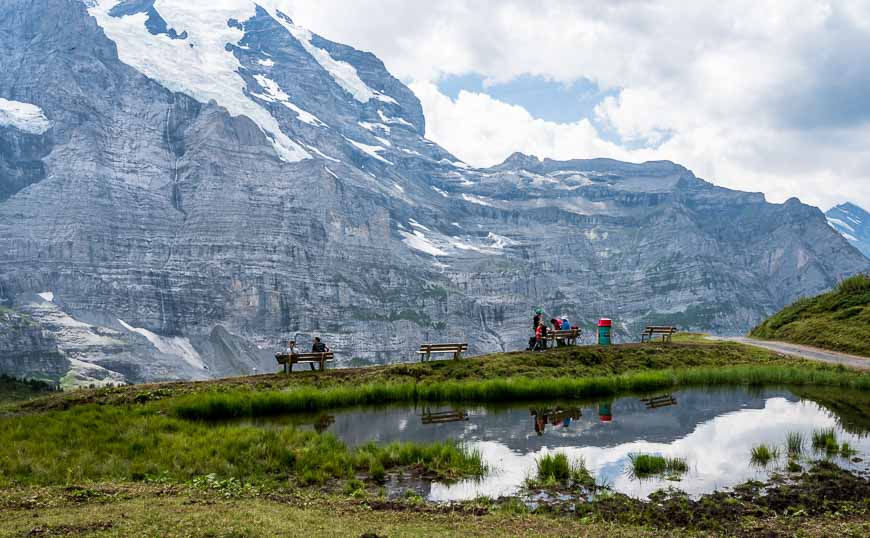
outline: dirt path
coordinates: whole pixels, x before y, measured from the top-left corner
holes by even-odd
[[[815,361],[844,365],[845,366],[865,370],[870,370],[870,358],[865,358],[858,356],[820,349],[808,346],[776,341],[767,341],[754,339],[746,337],[730,337],[721,339],[755,346],[781,353]]]

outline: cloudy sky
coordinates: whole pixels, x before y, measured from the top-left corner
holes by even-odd
[[[552,158],[607,157],[635,161],[666,159],[684,164],[700,176],[724,186],[766,193],[770,201],[781,202],[793,195],[824,209],[848,199],[870,209],[870,0],[815,1],[627,0],[437,0],[285,0],[288,13],[299,23],[328,38],[376,53],[393,73],[409,85],[421,99],[427,118],[427,136],[472,165],[494,165],[516,151]]]

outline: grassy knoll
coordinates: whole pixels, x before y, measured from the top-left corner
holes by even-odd
[[[870,357],[870,275],[857,275],[845,280],[832,292],[813,298],[801,299],[772,317],[754,329],[750,334],[756,338],[785,341]]]

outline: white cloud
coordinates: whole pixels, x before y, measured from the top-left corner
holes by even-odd
[[[766,192],[773,201],[781,201],[793,195],[823,207],[848,199],[870,207],[870,102],[865,97],[870,91],[870,4],[860,0],[734,0],[730,1],[626,0],[609,2],[564,0],[541,3],[512,0],[413,2],[405,0],[282,0],[289,15],[326,37],[376,53],[394,74],[409,83],[424,103],[429,137],[474,166],[491,164],[516,151],[557,158],[602,156],[634,160],[667,159],[686,165],[699,175],[724,186]],[[491,81],[508,81],[525,73],[567,83],[583,78],[619,93],[598,106],[593,117],[569,124],[540,121],[521,109],[480,94],[463,93],[453,102],[432,86],[443,76],[476,73]],[[623,145],[612,144],[600,129],[620,135]]]

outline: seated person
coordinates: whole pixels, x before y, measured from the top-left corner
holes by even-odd
[[[288,342],[288,345],[284,352],[289,358],[289,356],[298,355],[298,351],[296,347],[296,341],[292,340]]]
[[[329,348],[323,343],[319,337],[315,337],[314,342],[312,346],[312,352],[319,353],[324,353],[329,352]]]

